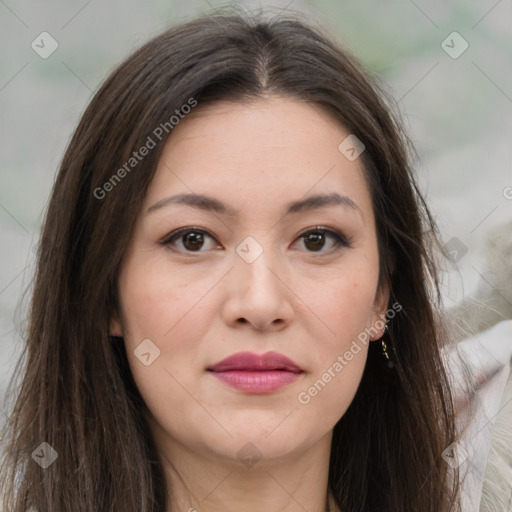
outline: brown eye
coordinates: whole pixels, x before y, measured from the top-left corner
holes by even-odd
[[[341,247],[350,247],[350,243],[340,234],[332,230],[323,228],[318,228],[302,234],[299,238],[304,241],[304,245],[309,252],[319,252],[326,253]],[[331,245],[327,250],[323,250],[329,239],[332,240]]]
[[[325,237],[324,233],[315,232],[309,234],[304,238],[305,242],[305,246],[309,249],[313,251],[317,251],[322,249],[325,243]]]
[[[182,236],[183,245],[186,249],[194,251],[200,249],[204,242],[202,233],[196,232],[190,232]]]
[[[207,239],[216,240],[210,234],[203,230],[198,228],[189,228],[180,229],[172,233],[159,243],[181,252],[204,252],[208,249],[202,250]]]

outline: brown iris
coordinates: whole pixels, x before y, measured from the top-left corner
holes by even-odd
[[[307,248],[315,251],[323,248],[325,241],[325,235],[322,233],[311,233],[304,238],[304,242]],[[308,241],[313,243],[308,245]]]
[[[198,232],[190,232],[182,236],[183,244],[186,249],[194,251],[200,249],[204,241],[203,234]]]

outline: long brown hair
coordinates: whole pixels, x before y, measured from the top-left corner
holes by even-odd
[[[390,286],[390,304],[399,303],[403,309],[391,323],[385,340],[396,367],[390,370],[383,364],[379,344],[371,343],[363,378],[351,406],[334,428],[328,484],[342,511],[445,512],[457,510],[458,480],[441,455],[455,439],[454,411],[447,378],[439,353],[444,340],[440,317],[440,297],[433,252],[437,239],[437,228],[414,181],[409,142],[382,86],[345,50],[319,28],[290,15],[270,19],[227,12],[207,15],[174,27],[145,44],[112,72],[90,102],[67,148],[52,191],[40,239],[26,340],[22,378],[4,435],[7,447],[2,473],[5,510],[15,511],[85,512],[115,510],[126,512],[163,511],[169,502],[162,467],[145,419],[146,409],[130,373],[123,345],[109,337],[109,319],[117,309],[117,274],[139,210],[167,137],[172,135],[171,116],[184,105],[197,101],[199,106],[222,99],[241,102],[271,94],[295,98],[321,108],[364,143],[363,162],[372,197],[380,256],[380,283]],[[30,455],[44,441],[58,453],[58,459],[44,470]],[[126,166],[137,149],[148,143],[148,136],[157,144],[145,157]]]

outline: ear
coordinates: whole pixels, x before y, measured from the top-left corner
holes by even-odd
[[[375,336],[371,336],[370,340],[374,341],[380,339],[384,335],[385,327],[387,322],[386,315],[388,308],[390,295],[389,284],[386,280],[379,285],[376,293],[374,302],[372,320],[372,326],[379,331]]]
[[[109,330],[109,335],[111,336],[115,336],[122,337],[123,335],[123,331],[120,319],[118,314],[117,312],[113,314],[112,315],[110,319]]]

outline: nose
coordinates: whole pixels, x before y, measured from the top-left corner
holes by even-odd
[[[249,263],[239,256],[235,254],[234,267],[227,277],[229,284],[226,288],[226,299],[222,307],[222,315],[225,323],[233,327],[247,325],[257,330],[264,331],[278,331],[289,325],[293,321],[294,313],[291,301],[293,297],[293,293],[283,274],[277,267],[276,258],[271,257],[270,251],[267,247],[256,260]]]

